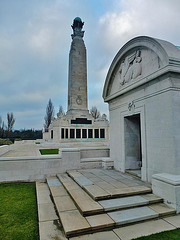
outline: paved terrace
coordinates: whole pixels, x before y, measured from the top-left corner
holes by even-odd
[[[39,151],[39,146],[33,142],[27,141],[28,142],[24,141],[23,141],[21,142],[16,143],[18,144],[13,144],[8,146],[9,150],[8,152],[0,156],[1,157],[15,157],[32,156],[39,156],[41,155]]]
[[[34,143],[39,141],[31,140],[24,140],[8,146],[9,151],[3,154],[2,155],[0,150],[0,157],[15,157],[34,156],[40,156],[39,148],[40,149],[59,148],[69,148],[96,147],[109,147],[109,145],[104,143],[87,143],[89,142],[80,143],[76,142],[72,143],[59,143],[47,142],[43,142],[40,144],[36,144]]]
[[[141,181],[134,177],[114,170],[92,169],[86,170],[77,170],[69,171],[64,174],[57,174],[57,176],[47,178],[46,182],[36,182],[38,210],[39,222],[40,240],[50,240],[55,239],[68,240],[126,240],[167,230],[171,230],[180,227],[180,215],[175,215],[175,210],[166,206],[161,198],[152,194],[150,185]]]

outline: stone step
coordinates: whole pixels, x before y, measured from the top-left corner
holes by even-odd
[[[53,177],[49,177],[51,178],[47,178],[47,183],[51,192],[53,201],[54,201],[55,207],[58,214],[64,230],[66,237],[71,237],[75,235],[79,235],[87,233],[92,233],[97,230],[111,229],[115,224],[115,223],[107,214],[103,214],[95,215],[87,217],[82,216],[70,196],[68,195],[67,194],[66,190],[62,191],[63,186],[58,179],[59,178]],[[77,191],[77,189],[74,190]],[[59,190],[59,195],[58,193]]]
[[[66,189],[74,201],[76,205],[82,214],[83,216],[92,215],[99,213],[129,208],[133,207],[146,205],[154,203],[158,203],[163,201],[163,199],[154,195],[155,194],[148,194],[140,196],[136,196],[117,198],[113,199],[103,200],[96,202],[88,196],[86,192],[75,183],[69,177],[69,183],[68,180],[68,176],[66,176],[66,180],[63,184],[63,185]],[[91,186],[86,186],[89,187],[97,187],[93,185],[89,185]],[[61,181],[61,174],[58,175]],[[63,173],[63,181],[64,179],[65,175]],[[96,190],[103,191],[101,188],[99,189]],[[68,204],[68,199],[67,202]]]
[[[51,177],[47,178],[47,183],[51,192],[53,201],[54,201],[56,211],[58,215],[65,233],[66,237],[73,236],[74,234],[76,235],[79,233],[85,233],[90,231],[91,229],[90,225],[86,219],[86,218],[82,216],[73,201],[64,187],[57,177]],[[64,182],[68,183],[68,177],[67,179],[65,175],[60,176]]]
[[[132,180],[129,176],[123,175],[124,176],[119,176],[118,180],[113,177],[118,177],[116,176],[110,176],[106,174],[99,170],[99,172],[91,173],[81,171],[72,170],[74,171],[67,171],[67,173],[71,178],[73,180],[82,188],[95,200],[101,200],[120,197],[137,195],[142,194],[149,193],[153,192],[151,188],[144,185],[141,181],[137,180]]]
[[[105,212],[106,212],[123,209],[131,208],[139,206],[148,205],[154,203],[160,203],[164,200],[162,198],[155,196],[157,195],[151,194],[146,194],[146,195],[139,196],[141,195],[126,197],[119,198],[104,200],[98,201],[98,203],[102,206],[103,206]]]
[[[61,230],[62,239],[64,239],[85,234],[112,229],[119,225],[133,224],[139,221],[162,217],[175,214],[175,210],[166,206],[165,204],[159,202],[163,200],[153,194],[149,194],[111,199],[101,200],[97,202],[90,197],[76,182],[66,174],[59,174],[58,177],[51,177],[47,178],[47,184],[37,184],[38,191],[37,192],[38,212],[39,216],[40,226],[45,226],[47,220],[52,226],[51,229],[55,229],[55,225],[52,225],[53,221],[54,221],[56,225],[60,225],[56,229],[54,234],[58,232],[58,228],[63,229],[64,235]],[[74,177],[82,177],[80,172],[73,172]],[[90,173],[89,176],[94,177]],[[103,173],[101,173],[103,177],[104,179]],[[143,204],[149,204],[146,206]]]
[[[160,204],[155,204],[147,206],[143,206],[129,209],[125,210],[116,211],[112,212],[109,212],[108,215],[115,221],[116,225],[116,226],[129,224],[131,223],[135,223],[141,221],[158,218],[164,216],[173,215],[176,213],[174,209],[170,208],[164,204],[162,203],[158,203]]]
[[[71,197],[74,201],[76,205],[82,214],[84,216],[91,215],[99,213],[102,213],[104,210],[102,206],[97,202],[92,199],[77,183],[73,182],[71,178],[67,176],[65,177],[64,174],[62,178],[61,174],[58,174],[57,176]],[[64,177],[66,180],[64,183]]]

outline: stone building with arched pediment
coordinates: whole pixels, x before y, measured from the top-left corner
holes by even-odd
[[[114,163],[115,169],[122,171],[134,171],[138,170],[142,180],[150,182],[153,174],[165,173],[176,175],[180,173],[180,52],[179,48],[166,41],[144,36],[133,38],[122,47],[113,60],[108,72],[104,86],[103,95],[104,101],[109,104],[110,126],[110,156]]]

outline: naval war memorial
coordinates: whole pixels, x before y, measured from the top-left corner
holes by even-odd
[[[74,19],[72,27],[73,31],[72,37],[72,41],[69,56],[69,63],[68,86],[68,110],[66,115],[60,115],[53,121],[49,127],[48,131],[44,128],[43,135],[43,139],[47,141],[59,142],[63,143],[84,142],[88,142],[88,145],[91,145],[91,142],[103,142],[107,143],[109,140],[109,123],[107,119],[105,114],[101,117],[97,119],[93,118],[88,109],[87,84],[87,69],[86,48],[83,40],[84,32],[82,29],[84,24],[79,17]]]
[[[43,131],[43,140],[37,145],[33,142],[22,142],[0,148],[0,182],[23,181],[32,181],[36,182],[40,240],[51,240],[55,239],[70,240],[123,240],[146,235],[157,232],[179,228],[180,214],[180,48],[167,41],[145,36],[140,36],[132,39],[122,46],[114,58],[109,68],[105,81],[103,91],[103,99],[109,106],[109,122],[104,115],[101,119],[94,120],[88,110],[87,83],[86,49],[83,39],[83,21],[79,17],[74,19],[72,27],[73,31],[69,57],[68,96],[68,109],[65,115],[60,115],[51,122],[48,131]],[[39,148],[57,147],[60,149],[59,154],[40,156]]]

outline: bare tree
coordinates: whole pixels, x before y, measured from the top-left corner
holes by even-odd
[[[11,131],[12,133],[14,122],[15,124],[15,119],[13,113],[11,112],[12,113],[7,113],[7,123],[8,123],[7,128],[8,136]]]
[[[100,110],[99,112],[96,106],[92,106],[91,110],[90,108],[90,113],[93,117],[95,119],[99,118],[101,114],[100,115]]]
[[[46,108],[46,113],[45,118],[44,116],[45,122],[44,127],[47,128],[48,128],[52,121],[54,117],[54,107],[52,102],[50,98]]]
[[[0,138],[3,138],[4,136],[5,130],[5,126],[4,121],[2,121],[1,115],[0,117]]]

